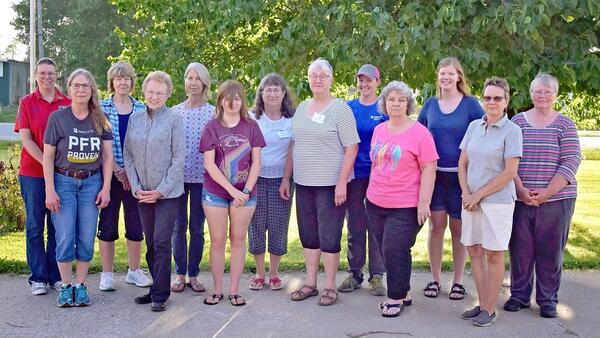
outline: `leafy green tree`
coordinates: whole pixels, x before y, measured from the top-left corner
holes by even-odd
[[[169,72],[177,84],[175,100],[182,99],[182,74],[188,62],[195,60],[205,63],[218,82],[234,77],[254,89],[262,75],[275,70],[285,76],[301,97],[307,96],[306,69],[310,61],[318,57],[325,57],[334,65],[336,89],[340,93],[353,84],[355,71],[363,63],[370,62],[380,67],[384,81],[399,79],[420,90],[422,98],[434,93],[435,67],[440,58],[450,55],[460,57],[477,93],[486,77],[493,75],[506,77],[515,90],[511,101],[513,108],[519,109],[529,105],[528,84],[539,71],[549,72],[559,77],[562,92],[580,92],[595,96],[600,89],[600,67],[598,41],[600,34],[600,3],[593,0],[457,1],[427,0],[423,1],[349,0],[330,1],[320,0],[276,0],[254,1],[228,0],[201,1],[173,0],[167,2],[152,0],[111,0],[120,13],[131,19],[148,22],[144,29],[132,33],[118,32],[124,47],[122,56],[131,59],[142,73],[157,68]]]
[[[106,84],[106,73],[110,65],[111,58],[119,56],[122,49],[119,38],[114,31],[116,26],[119,26],[121,31],[129,31],[133,29],[128,18],[117,14],[116,8],[105,0],[42,0],[42,21],[45,54],[56,61],[63,80],[74,70],[81,67],[88,69],[94,74],[100,88],[104,88]],[[17,17],[10,23],[16,28],[18,39],[23,43],[28,44],[29,38],[29,0],[22,0],[12,5]]]

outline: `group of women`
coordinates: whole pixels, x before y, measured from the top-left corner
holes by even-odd
[[[22,100],[16,126],[24,142],[20,179],[27,210],[28,257],[33,294],[47,293],[47,282],[59,291],[58,307],[85,306],[91,303],[84,283],[96,235],[99,239],[103,270],[99,289],[108,291],[116,289],[112,269],[119,211],[123,203],[129,263],[126,282],[151,289],[134,301],[151,305],[152,311],[163,311],[171,292],[207,290],[198,277],[204,242],[204,219],[208,222],[213,290],[203,303],[214,306],[222,300],[226,242],[229,237],[231,278],[228,299],[234,307],[247,304],[238,289],[245,262],[246,237],[257,268],[248,288],[277,290],[284,287],[278,273],[279,262],[287,250],[287,234],[294,189],[299,233],[306,265],[306,280],[290,296],[295,302],[319,295],[316,278],[321,258],[325,269],[325,282],[317,303],[324,306],[335,304],[339,293],[361,288],[367,251],[372,294],[388,296],[379,306],[383,317],[396,317],[410,304],[411,249],[423,224],[430,218],[429,240],[432,280],[423,290],[426,297],[437,297],[441,290],[441,258],[444,230],[449,222],[453,240],[454,276],[449,299],[462,299],[466,293],[462,280],[467,251],[470,256],[479,305],[461,314],[478,326],[489,326],[496,318],[495,308],[504,272],[504,251],[511,247],[511,297],[503,308],[513,312],[530,306],[534,269],[536,276],[536,299],[543,317],[555,317],[563,253],[576,197],[575,175],[581,158],[576,129],[571,120],[552,109],[558,92],[557,79],[542,73],[531,82],[532,109],[508,119],[509,86],[505,79],[493,77],[485,81],[480,102],[472,96],[462,67],[456,58],[444,58],[437,67],[437,96],[427,99],[416,121],[409,117],[417,110],[412,89],[403,82],[392,81],[377,95],[381,75],[375,65],[363,65],[355,75],[361,98],[347,103],[332,95],[333,69],[327,60],[317,59],[309,65],[307,75],[312,96],[297,106],[283,78],[275,73],[262,78],[253,109],[249,110],[243,85],[230,79],[218,87],[215,106],[209,105],[211,80],[207,67],[192,62],[183,74],[187,99],[171,109],[165,105],[174,90],[170,75],[159,71],[148,73],[142,84],[145,106],[131,96],[135,83],[135,72],[128,62],[116,62],[107,73],[111,97],[100,103],[95,79],[84,69],[75,70],[66,82],[71,103],[54,88],[56,66],[48,59],[39,60],[36,71],[38,90]],[[343,224],[347,215],[349,274],[338,288],[336,283]],[[31,102],[50,104],[63,98],[65,107],[46,107],[47,126],[32,118]],[[41,197],[51,214],[47,253],[43,247],[44,208],[32,205]],[[139,269],[141,241],[146,238],[146,257],[152,281]],[[43,181],[27,171],[42,162]],[[270,263],[267,280],[265,265],[267,234]],[[171,282],[171,254],[175,260],[176,278]],[[77,261],[75,279],[71,277],[73,260]],[[54,255],[59,269],[52,268]]]

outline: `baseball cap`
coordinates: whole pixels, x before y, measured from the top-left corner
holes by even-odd
[[[358,71],[356,76],[358,77],[360,75],[364,75],[372,79],[373,80],[379,80],[380,78],[380,73],[378,69],[378,68],[371,64],[363,64]]]

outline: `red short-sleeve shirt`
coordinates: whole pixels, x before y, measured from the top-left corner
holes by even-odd
[[[39,89],[37,89],[20,100],[18,113],[16,119],[14,131],[18,133],[20,129],[30,129],[33,141],[43,150],[43,140],[44,134],[49,117],[54,111],[71,105],[71,100],[57,89],[54,99],[50,103],[43,99]],[[35,160],[27,151],[23,146],[21,155],[19,175],[34,177],[43,177],[43,171],[42,164]]]

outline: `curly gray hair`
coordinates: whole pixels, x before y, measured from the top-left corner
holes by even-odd
[[[395,91],[399,93],[407,99],[407,109],[406,114],[410,115],[414,113],[416,109],[416,104],[413,95],[413,91],[408,85],[403,82],[399,81],[393,81],[388,84],[385,87],[382,91],[378,99],[378,107],[380,111],[387,115],[387,111],[386,109],[385,102],[387,98],[391,92]]]

